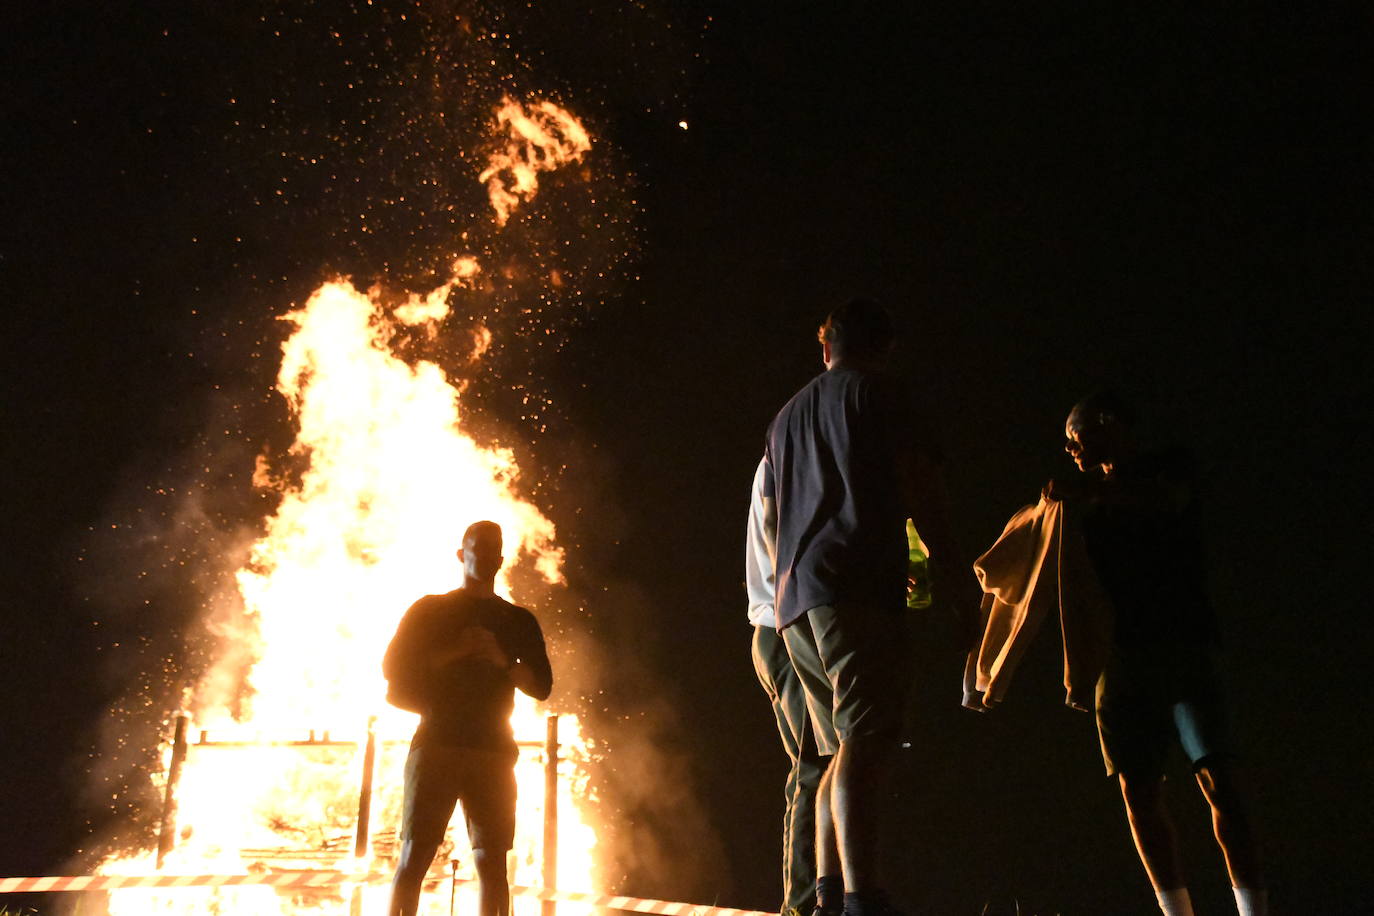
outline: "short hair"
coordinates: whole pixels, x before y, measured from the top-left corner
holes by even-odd
[[[895,339],[896,331],[892,318],[886,309],[874,300],[857,297],[831,311],[818,329],[818,340],[829,343],[848,356],[876,357],[885,355]]]
[[[470,539],[474,539],[480,536],[485,532],[494,531],[498,538],[502,537],[502,532],[500,527],[497,523],[487,520],[483,520],[472,523],[465,531],[461,543],[466,544]]]
[[[1128,428],[1135,428],[1141,415],[1133,402],[1116,389],[1107,388],[1095,391],[1078,402],[1073,409],[1076,412],[1098,415],[1102,418],[1109,418]]]

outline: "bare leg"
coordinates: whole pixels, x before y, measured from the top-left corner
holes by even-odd
[[[842,743],[831,765],[831,805],[846,893],[865,893],[883,888],[878,872],[879,817],[883,803],[893,743],[882,738],[856,737]]]
[[[398,865],[393,880],[391,898],[387,916],[416,916],[423,880],[437,850],[438,843],[417,845],[414,837],[402,841]]]
[[[480,897],[479,916],[509,916],[510,906],[510,893],[505,852],[488,851],[480,849],[473,849],[474,863],[479,883]]]
[[[1165,806],[1163,780],[1159,777],[1130,777],[1121,773],[1119,778],[1127,815],[1139,856],[1156,893],[1178,889],[1184,886],[1173,821]]]
[[[1213,761],[1199,768],[1196,778],[1211,809],[1215,836],[1224,856],[1232,885],[1236,887],[1259,889],[1265,887],[1258,847],[1242,798],[1234,768],[1223,761]]]
[[[829,758],[829,763],[822,777],[817,795],[815,820],[816,826],[816,850],[817,874],[821,876],[843,876],[832,804],[833,776],[835,772],[834,758]]]

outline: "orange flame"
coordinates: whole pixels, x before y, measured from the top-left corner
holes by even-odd
[[[478,178],[486,184],[498,225],[504,225],[516,207],[534,197],[538,189],[538,173],[555,169],[580,160],[583,154],[591,149],[591,138],[579,121],[565,110],[546,100],[528,108],[506,96],[496,114],[497,123],[508,133],[503,147],[491,155],[488,166]]]
[[[396,319],[405,325],[416,325],[437,322],[445,318],[449,313],[448,298],[453,289],[463,286],[470,286],[472,281],[482,270],[475,257],[458,258],[453,265],[451,279],[424,296],[412,293],[404,304],[396,308],[393,313]]]
[[[417,717],[386,706],[379,660],[405,608],[422,594],[447,591],[458,582],[455,548],[468,523],[485,518],[501,524],[510,561],[497,590],[509,595],[509,565],[529,564],[549,585],[560,583],[563,557],[552,522],[516,491],[520,473],[510,449],[481,446],[464,432],[460,392],[436,363],[405,361],[392,348],[404,326],[434,330],[447,315],[452,290],[472,286],[483,269],[474,257],[462,257],[444,285],[389,309],[378,290],[360,291],[343,278],[320,285],[303,307],[282,317],[294,327],[285,344],[276,386],[290,406],[299,431],[290,453],[305,469],[288,483],[260,458],[253,483],[277,492],[280,501],[235,579],[251,631],[221,634],[251,643],[253,662],[245,681],[234,660],[226,657],[198,684],[195,728],[178,789],[178,844],[165,866],[170,873],[241,874],[246,867],[337,867],[368,871],[369,862],[351,860],[367,720],[377,715],[378,754],[372,810],[374,837],[398,826],[404,749]],[[577,119],[546,102],[525,110],[507,98],[499,116],[513,140],[485,173],[500,223],[538,186],[532,173],[558,164],[541,143],[558,142],[562,162],[579,157],[591,144]],[[588,753],[575,716],[561,718],[558,887],[590,891],[594,834],[580,811],[584,786],[577,765]],[[268,888],[116,892],[109,908],[117,916],[155,912],[296,914],[312,911],[312,903],[279,898]],[[544,770],[540,761],[524,753],[516,769],[520,793],[513,882],[540,886]],[[513,720],[518,740],[543,739],[544,715],[534,702],[519,694]],[[153,868],[149,860],[106,862],[106,873],[129,873]],[[491,345],[489,328],[474,330],[474,361]],[[297,744],[307,731],[344,742]],[[369,912],[385,897],[385,887],[366,890]],[[213,744],[195,744],[200,729]],[[460,827],[455,849],[467,850]]]

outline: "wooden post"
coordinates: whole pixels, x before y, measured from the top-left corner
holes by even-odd
[[[363,859],[368,853],[370,836],[370,814],[375,766],[376,744],[376,716],[370,716],[367,725],[367,736],[364,753],[356,825],[354,855],[357,860]],[[357,883],[352,887],[350,905],[350,916],[362,916],[363,904],[363,884]],[[328,740],[327,730],[324,739]]]
[[[546,719],[544,829],[543,837],[542,882],[545,889],[554,890],[557,884],[558,798],[558,772],[559,752],[558,715],[549,715]],[[556,901],[546,900],[541,902],[541,916],[556,916]]]
[[[370,834],[370,813],[376,750],[376,715],[368,719],[366,744],[364,755],[359,799],[354,853],[355,857],[361,859],[367,854]]]
[[[158,849],[155,867],[161,868],[168,853],[174,848],[176,841],[176,790],[187,752],[186,732],[188,727],[189,717],[186,713],[179,713],[175,720],[172,754],[168,771],[158,838]]]

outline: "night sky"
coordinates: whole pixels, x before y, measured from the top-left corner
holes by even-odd
[[[1050,476],[1071,470],[1062,450],[1062,419],[1078,396],[1113,383],[1141,400],[1153,438],[1194,448],[1204,464],[1213,593],[1227,637],[1224,670],[1257,818],[1267,843],[1276,912],[1344,914],[1368,909],[1372,741],[1361,678],[1370,650],[1364,584],[1371,530],[1368,497],[1371,195],[1370,58],[1374,21],[1361,5],[1300,5],[1281,13],[978,4],[892,13],[885,4],[635,3],[560,4],[303,2],[168,3],[158,0],[12,10],[4,31],[0,285],[6,301],[4,749],[0,874],[62,874],[96,851],[139,795],[110,804],[104,757],[137,754],[209,650],[197,620],[229,547],[272,508],[248,483],[256,454],[289,443],[289,415],[272,388],[286,311],[335,274],[400,290],[431,287],[458,243],[511,268],[488,300],[458,305],[450,329],[485,320],[499,345],[469,386],[478,434],[516,449],[530,497],[557,523],[568,557],[569,588],[535,606],[551,636],[560,701],[605,742],[606,891],[761,909],[777,906],[783,754],[750,663],[741,566],[749,484],[772,413],[821,367],[814,329],[829,307],[858,294],[887,303],[904,332],[896,363],[944,447],[958,537],[975,555]],[[900,767],[894,889],[908,912],[1115,914],[1155,911],[1087,716],[1063,708],[1053,634],[1045,632],[1004,708],[982,717],[958,707],[959,658],[939,620],[920,620],[913,742]],[[581,175],[550,178],[515,235],[485,227],[476,143],[501,93],[556,99],[584,119],[597,142]],[[1226,912],[1230,895],[1200,797],[1177,759],[1174,800],[1199,912]]]

